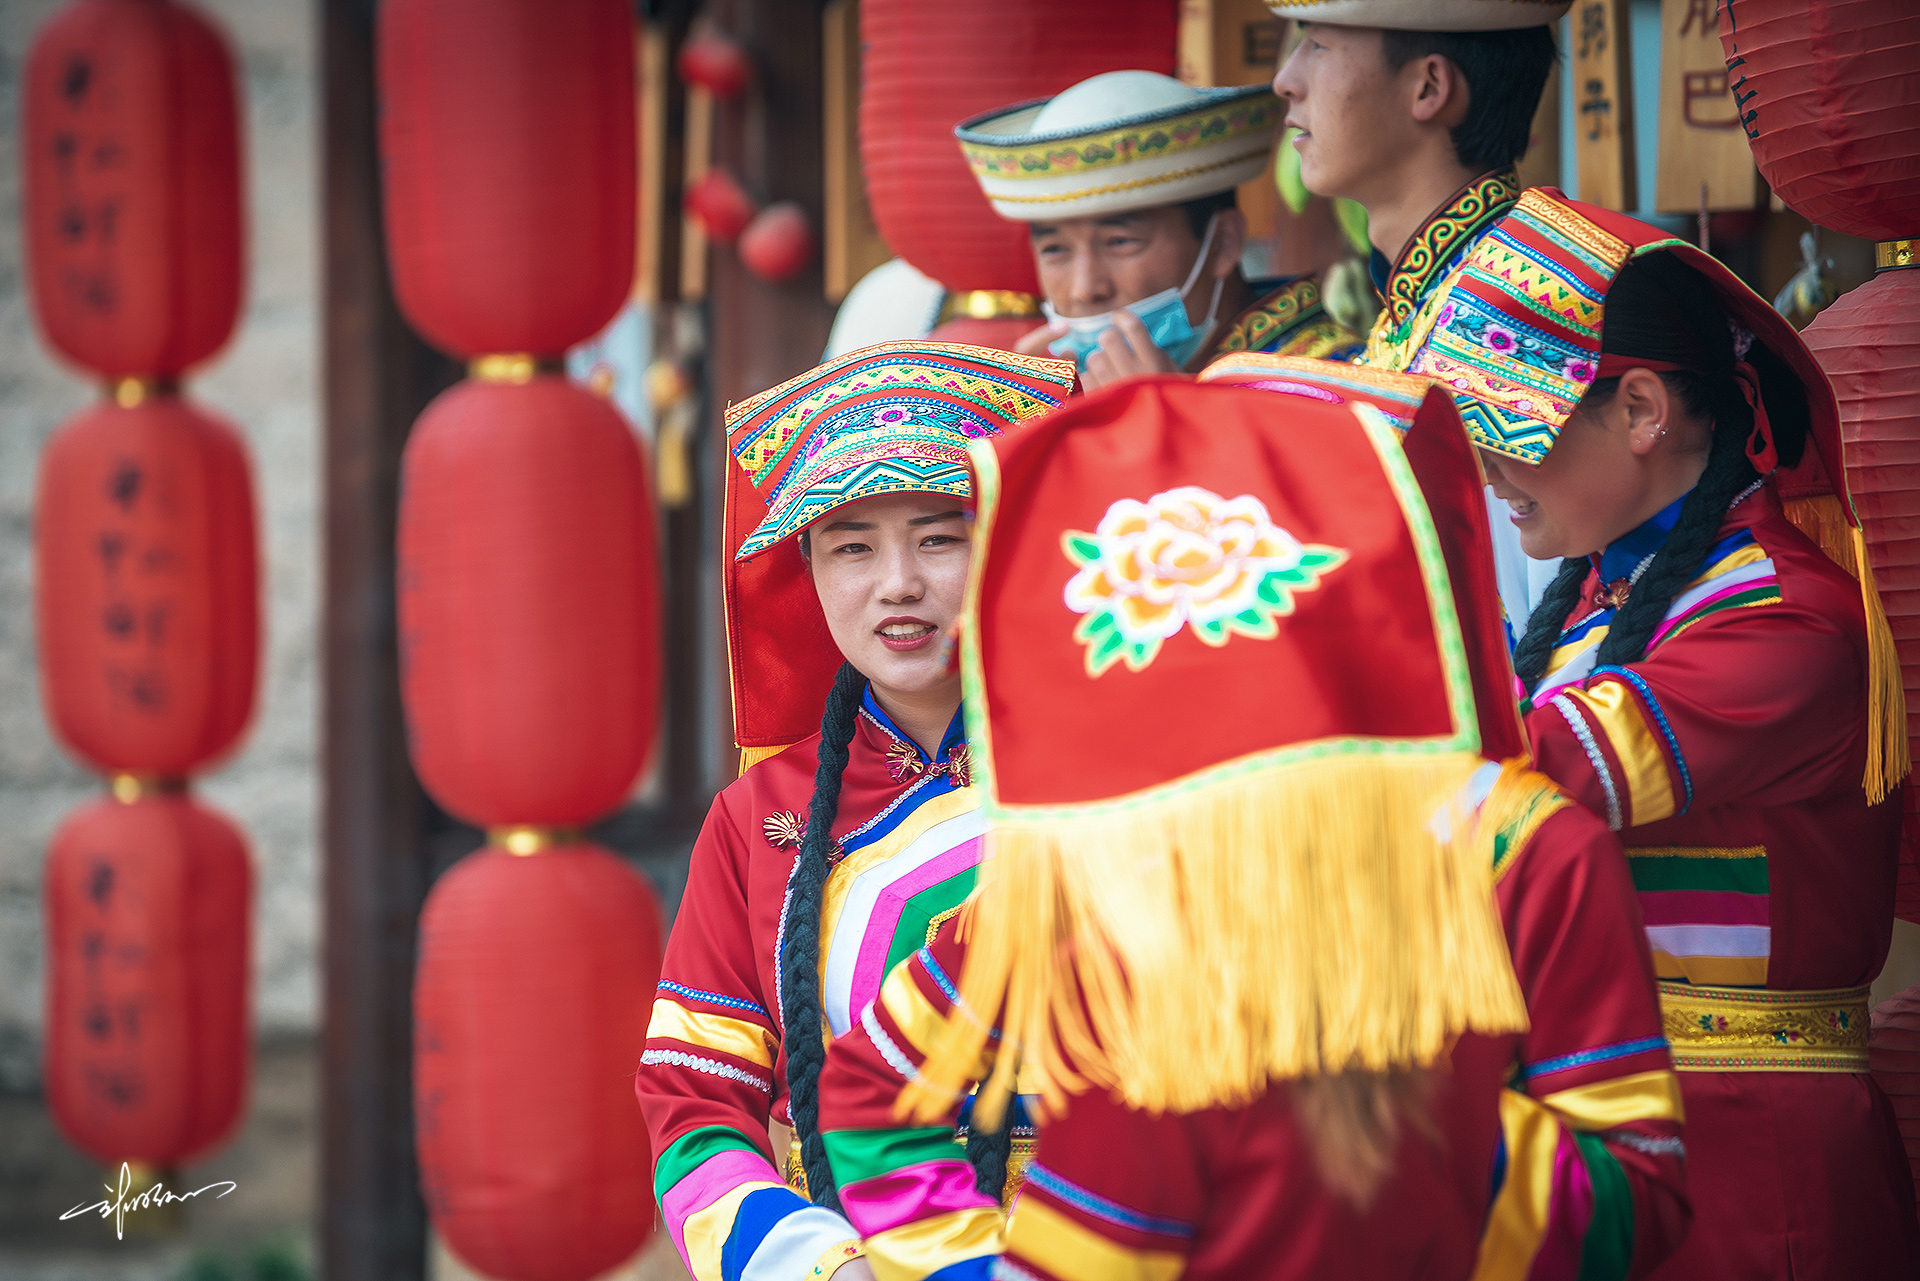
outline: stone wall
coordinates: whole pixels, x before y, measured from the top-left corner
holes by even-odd
[[[270,1037],[311,1035],[318,1021],[317,724],[320,469],[318,400],[316,21],[310,0],[195,0],[224,25],[241,64],[250,238],[248,298],[233,342],[190,380],[190,394],[240,427],[252,449],[262,542],[265,645],[255,721],[234,757],[201,780],[200,792],[247,830],[257,864],[255,1003],[259,1032]],[[24,289],[17,153],[22,66],[33,34],[61,0],[0,0],[0,1091],[32,1092],[37,1085],[43,986],[40,880],[46,844],[62,816],[99,790],[99,782],[62,752],[42,719],[32,621],[30,532],[34,481],[40,449],[59,423],[97,394],[87,378],[59,364],[38,341]]]

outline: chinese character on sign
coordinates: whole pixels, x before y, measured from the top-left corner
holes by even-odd
[[[1605,6],[1606,0],[1589,0],[1581,6],[1578,59],[1584,60],[1604,54],[1607,48],[1608,40]]]
[[[1579,107],[1580,114],[1587,122],[1587,139],[1598,142],[1604,135],[1604,125],[1612,111],[1612,103],[1605,93],[1603,81],[1590,78],[1584,85],[1584,97]]]
[[[1715,16],[1716,0],[1690,0],[1684,22],[1677,33],[1680,37],[1688,35],[1697,21],[1699,25],[1697,34],[1703,38],[1714,38],[1717,34],[1717,24]]]
[[[1734,129],[1740,126],[1737,109],[1729,92],[1727,71],[1686,71],[1683,82],[1683,117],[1689,127],[1703,129]]]

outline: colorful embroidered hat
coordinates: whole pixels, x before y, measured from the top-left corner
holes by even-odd
[[[1440,539],[1392,423],[1368,401],[1164,379],[1132,380],[1078,399],[1018,435],[975,447],[980,509],[961,645],[969,740],[991,827],[992,857],[983,863],[961,991],[962,1009],[998,1010],[1021,1055],[1002,1054],[979,1103],[989,1121],[1018,1057],[1037,1070],[1047,1110],[1081,1087],[1114,1088],[1132,1105],[1160,1112],[1243,1103],[1277,1080],[1324,1072],[1431,1064],[1460,1032],[1517,1030],[1526,1018],[1491,902],[1491,855],[1443,846],[1434,824],[1484,761],[1468,652]],[[958,1018],[901,1105],[912,1110],[964,1076],[988,1031]],[[1412,414],[1452,423],[1454,463],[1477,480],[1455,412],[1439,393]]]
[[[1270,10],[1283,20],[1415,31],[1460,32],[1503,30],[1548,25],[1557,21],[1571,9],[1571,0],[1265,0]]]
[[[963,154],[995,211],[1017,222],[1064,219],[1175,204],[1229,190],[1259,175],[1267,163],[1285,110],[1267,85],[1196,89],[1167,76],[1145,71],[1117,71],[1094,76],[1049,99],[1021,103],[965,120],[955,131]]]
[[[1703,276],[1732,321],[1794,373],[1807,394],[1811,446],[1795,466],[1771,473],[1789,517],[1860,583],[1870,629],[1871,717],[1868,793],[1877,797],[1905,774],[1904,702],[1891,635],[1871,575],[1859,516],[1849,494],[1838,406],[1827,378],[1791,324],[1717,260],[1687,242],[1625,215],[1568,199],[1554,188],[1533,188],[1482,237],[1414,315],[1404,340],[1369,358],[1433,378],[1452,391],[1476,445],[1530,464],[1544,459],[1579,401],[1599,375],[1606,298],[1626,263],[1648,254],[1666,252]]]
[[[888,492],[929,492],[971,497],[966,447],[1060,403],[1074,383],[1073,363],[989,349],[921,340],[887,343],[855,351],[728,408],[725,418],[729,453],[739,467],[729,469],[726,490],[726,609],[737,744],[752,758],[762,757],[813,733],[839,659],[799,553],[774,546],[843,504]]]

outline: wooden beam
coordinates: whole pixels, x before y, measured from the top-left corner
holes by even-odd
[[[1750,147],[1729,88],[1724,49],[1718,35],[1717,0],[1662,0],[1656,207],[1660,212],[1749,209],[1759,203],[1759,178]]]
[[[417,917],[432,874],[431,843],[450,826],[422,793],[408,760],[399,700],[394,593],[394,540],[400,454],[411,422],[432,395],[458,377],[458,368],[426,347],[401,320],[392,297],[382,237],[373,62],[374,0],[325,0],[321,6],[323,174],[323,387],[325,526],[323,764],[324,1022],[322,1044],[321,1266],[327,1281],[413,1281],[426,1275],[426,1217],[418,1185],[411,1105],[411,992]]]
[[[822,12],[822,88],[824,165],[823,260],[826,299],[837,304],[863,276],[893,257],[875,224],[867,197],[858,139],[860,85],[859,0],[829,0]]]
[[[1634,139],[1631,44],[1628,0],[1580,0],[1573,13],[1570,58],[1574,95],[1574,126],[1578,199],[1616,211],[1631,211],[1639,207]]]

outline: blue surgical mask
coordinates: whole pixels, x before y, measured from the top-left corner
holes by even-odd
[[[1204,326],[1196,330],[1188,317],[1184,301],[1206,264],[1218,214],[1210,219],[1197,256],[1185,283],[1177,288],[1169,288],[1129,304],[1126,309],[1140,317],[1152,340],[1178,368],[1183,368],[1200,349],[1213,330],[1224,277],[1217,278]],[[1100,337],[1113,323],[1113,311],[1092,316],[1072,317],[1058,315],[1050,302],[1043,302],[1042,310],[1049,321],[1066,325],[1068,332],[1048,346],[1053,355],[1074,360],[1077,368],[1084,369],[1088,355],[1099,346]]]

